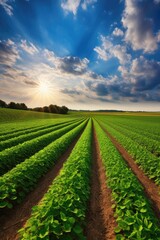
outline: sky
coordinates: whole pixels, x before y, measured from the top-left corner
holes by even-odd
[[[64,105],[71,109],[84,109],[88,110],[107,109],[113,109],[130,111],[160,111],[160,0],[113,0],[111,1],[101,0],[0,0],[0,98],[8,103],[12,101],[20,103],[23,102],[29,107],[37,107],[51,104]]]

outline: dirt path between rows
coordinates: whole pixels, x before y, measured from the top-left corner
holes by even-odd
[[[152,206],[154,212],[158,219],[160,219],[160,186],[157,186],[152,180],[148,178],[140,167],[139,167],[131,156],[117,140],[101,125],[101,126],[117,149],[127,163],[129,167],[130,167],[137,178],[144,188],[144,191],[148,199],[150,199]],[[160,223],[160,220],[159,221]]]
[[[4,214],[0,216],[0,240],[13,240],[18,239],[17,231],[21,228],[22,228],[25,223],[30,216],[31,214],[31,210],[34,205],[37,205],[47,191],[50,185],[54,179],[59,173],[64,163],[67,159],[78,140],[82,132],[79,135],[73,142],[68,149],[59,159],[52,169],[47,172],[39,181],[35,189],[27,195],[27,196],[21,204],[17,204],[14,208],[5,212],[2,213]]]
[[[114,229],[116,225],[115,218],[114,220],[113,214],[111,198],[111,190],[107,188],[105,172],[100,155],[99,147],[94,128],[93,129],[93,159],[91,177],[91,195],[86,219],[87,223],[86,229],[85,230],[85,234],[87,238],[87,240],[114,240],[115,238]]]

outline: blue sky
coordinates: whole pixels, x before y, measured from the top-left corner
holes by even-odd
[[[160,99],[160,0],[114,0],[110,1],[102,0],[11,0],[0,0],[0,98],[6,101],[24,102],[30,107],[42,106],[51,104],[64,105],[73,109],[112,109],[160,111],[159,103]]]

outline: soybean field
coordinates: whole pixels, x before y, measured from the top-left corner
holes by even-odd
[[[0,240],[7,240],[19,239],[24,240],[59,240],[160,240],[160,115],[135,113],[135,114],[120,113],[72,112],[65,116],[53,114],[38,114],[28,113],[22,117],[19,111],[19,117],[13,112],[10,120],[10,112],[4,113],[5,117],[2,117],[4,111],[1,111],[0,144]]]

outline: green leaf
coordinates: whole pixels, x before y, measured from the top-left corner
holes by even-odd
[[[118,233],[122,230],[121,227],[118,226],[114,229],[115,233]]]
[[[43,238],[49,235],[49,226],[48,225],[44,225],[39,231],[39,237],[42,238]]]
[[[73,231],[77,234],[79,234],[83,232],[83,231],[82,227],[78,224],[76,224],[76,225],[73,229]]]
[[[2,201],[0,203],[0,208],[4,208],[4,207],[8,206],[8,202]]]
[[[147,210],[146,208],[142,208],[141,207],[140,212],[144,213],[148,211]]]
[[[148,225],[148,228],[151,228],[153,224],[151,221]]]
[[[143,229],[143,226],[141,224],[139,227],[139,228],[140,233]]]
[[[68,218],[68,219],[71,224],[73,225],[75,222],[75,218],[71,217]]]
[[[63,227],[65,232],[71,232],[72,226],[70,223],[66,222],[64,222]]]
[[[119,234],[117,235],[116,236],[116,240],[124,240],[126,239],[122,236],[124,235]]]
[[[11,209],[13,206],[11,203],[7,203],[7,207]]]
[[[134,217],[126,217],[125,220],[128,224],[128,225],[132,225],[136,222],[135,221]]]
[[[67,221],[67,219],[66,215],[62,212],[60,212],[60,216],[62,221]]]

